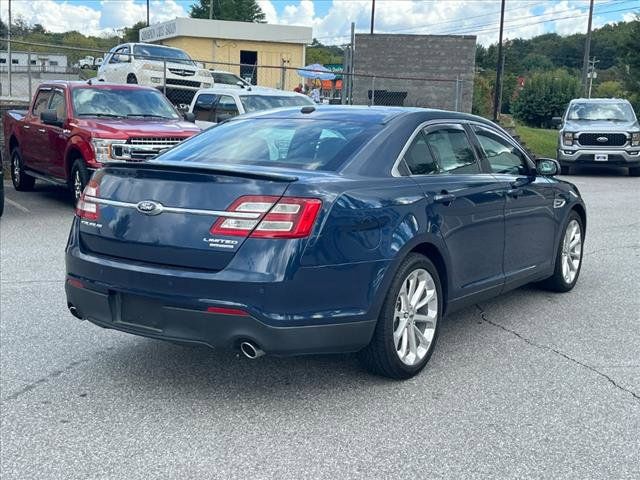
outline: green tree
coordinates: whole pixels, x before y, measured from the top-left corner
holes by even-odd
[[[551,118],[555,116],[561,116],[570,100],[579,96],[580,88],[580,82],[578,78],[569,74],[564,70],[559,70],[534,74],[528,79],[518,97],[512,104],[512,112],[517,119],[532,127],[551,128]]]
[[[147,26],[146,21],[139,21],[130,27],[126,27],[122,29],[122,42],[139,42],[139,31]]]
[[[492,83],[485,75],[479,74],[475,74],[473,89],[472,112],[473,114],[489,118],[492,114]]]
[[[265,21],[265,14],[255,0],[198,0],[191,6],[190,15],[193,18],[209,19],[210,15],[210,11],[211,1],[213,1],[213,10],[212,18],[218,20],[225,20],[249,22],[256,22],[260,23]]]
[[[595,97],[606,98],[623,98],[627,96],[627,92],[625,89],[623,84],[618,81],[612,80],[603,82],[598,85],[595,90]]]
[[[306,64],[342,64],[344,57],[344,50],[338,46],[327,46],[323,44],[316,39],[314,39],[311,45],[307,46],[306,51]]]

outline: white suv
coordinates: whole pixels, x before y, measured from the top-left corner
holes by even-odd
[[[213,86],[213,77],[209,71],[202,68],[190,58],[188,54],[181,49],[159,45],[143,43],[126,43],[114,47],[106,56],[97,73],[97,80],[113,83],[131,83],[154,87],[164,92],[171,102],[179,106],[188,106],[197,90],[201,88],[207,88]]]

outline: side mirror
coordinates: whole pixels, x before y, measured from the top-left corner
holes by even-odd
[[[50,125],[61,127],[63,126],[63,121],[58,118],[56,110],[46,110],[40,113],[40,117],[41,121],[45,124]]]
[[[558,129],[561,127],[562,123],[562,117],[552,117],[551,122],[552,126],[553,126]]]
[[[119,62],[128,63],[131,61],[131,56],[128,54],[119,54],[118,59]]]
[[[558,162],[553,159],[541,158],[536,160],[536,173],[542,176],[554,176],[560,173],[560,166]]]
[[[190,112],[185,112],[184,115],[183,114],[185,120],[192,123],[195,123],[196,117],[194,113]]]

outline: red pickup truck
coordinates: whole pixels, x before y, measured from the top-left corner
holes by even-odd
[[[4,119],[4,136],[13,184],[16,189],[21,191],[33,189],[36,178],[67,186],[78,199],[93,170],[100,168],[103,162],[124,161],[143,161],[201,131],[188,117],[182,117],[165,97],[156,89],[135,85],[56,81],[39,85],[28,111],[8,110]]]

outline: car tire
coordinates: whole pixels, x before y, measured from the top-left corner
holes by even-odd
[[[573,289],[578,279],[582,265],[584,233],[584,228],[582,220],[579,214],[574,210],[570,212],[565,225],[557,248],[555,265],[553,275],[542,282],[542,286],[548,290],[559,292],[567,292]],[[577,240],[578,243],[572,247],[572,243]],[[577,226],[577,232],[573,230]]]
[[[635,177],[640,176],[640,167],[633,167],[629,168],[629,175]]]
[[[138,84],[138,82],[137,77],[133,74],[129,74],[126,80],[127,84]]]
[[[16,147],[11,153],[10,170],[11,168],[11,177],[14,188],[18,191],[28,191],[32,190],[35,184],[35,178],[25,173],[22,158],[18,149]]]
[[[83,159],[77,158],[73,163],[70,171],[70,175],[68,185],[75,203],[78,201],[84,189],[90,178],[90,174],[85,165]]]
[[[443,307],[443,298],[439,275],[433,263],[425,256],[412,253],[403,260],[388,290],[371,342],[359,354],[360,359],[366,368],[375,374],[395,379],[408,379],[419,373],[428,362],[436,344]],[[418,288],[423,281],[426,286],[416,298]],[[415,302],[408,298],[411,294],[413,281]],[[418,306],[426,300],[426,305]]]
[[[561,166],[561,175],[570,175],[571,171],[571,168],[568,166]]]

